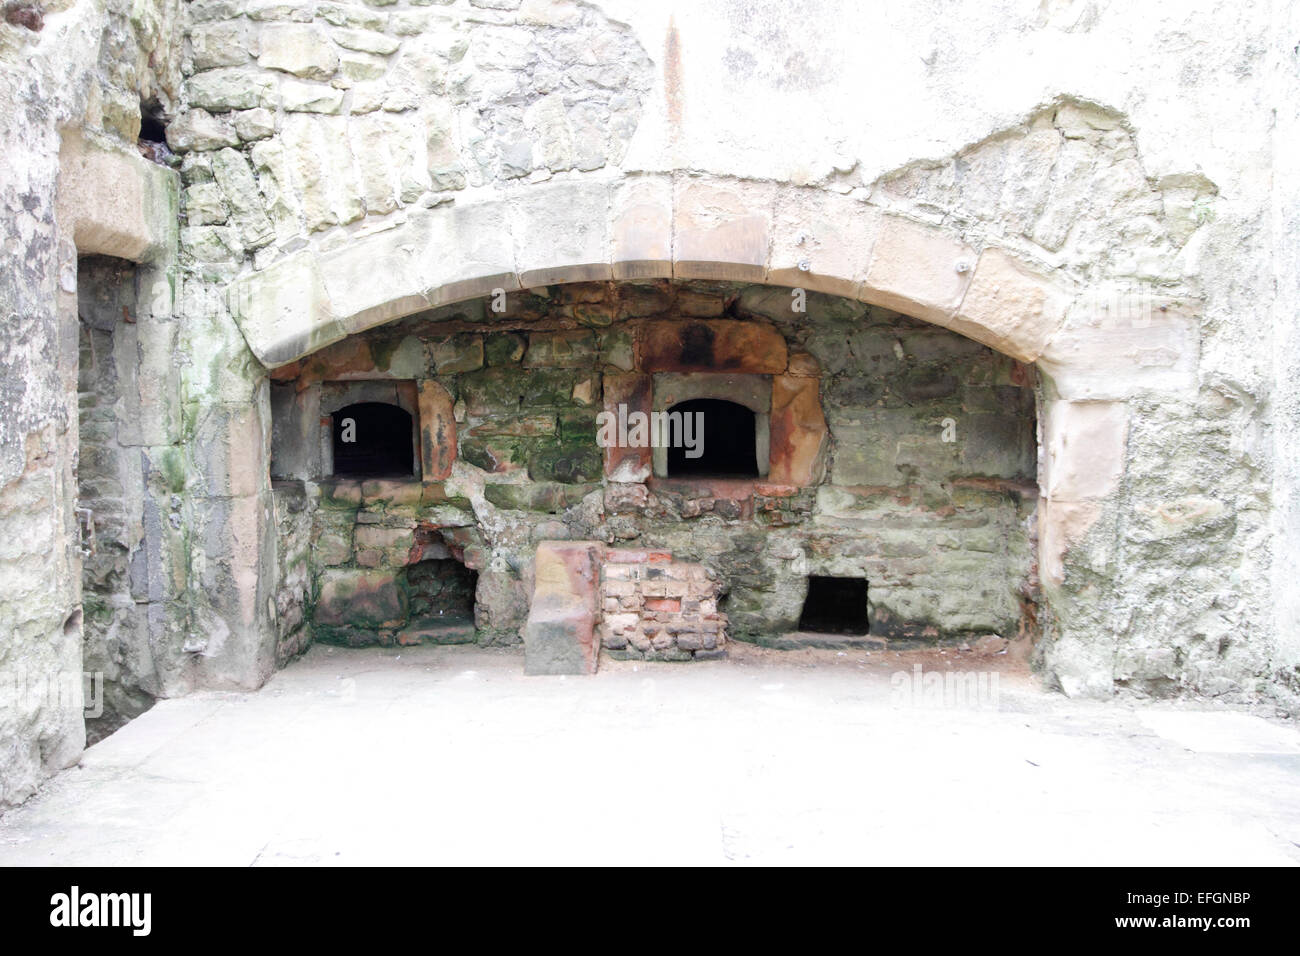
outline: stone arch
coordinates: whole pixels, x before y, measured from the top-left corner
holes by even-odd
[[[233,282],[228,293],[231,310],[252,351],[268,368],[283,365],[352,334],[415,312],[495,292],[577,281],[660,278],[733,280],[795,287],[857,299],[944,326],[1028,363],[1038,359],[1062,324],[1078,292],[1012,251],[993,246],[978,248],[950,230],[887,211],[856,198],[820,190],[741,180],[663,176],[633,176],[623,180],[581,179],[523,187],[508,198],[442,206],[410,214],[404,224],[326,251],[304,249]]]
[[[269,368],[283,365],[347,336],[419,311],[501,291],[580,281],[663,278],[744,281],[829,293],[877,305],[950,329],[1040,369],[1043,381],[1039,449],[1039,568],[1049,613],[1067,617],[1072,596],[1064,587],[1066,553],[1084,540],[1113,503],[1123,468],[1129,421],[1127,399],[1137,392],[1193,390],[1196,364],[1195,319],[1172,298],[1147,313],[1157,317],[1144,328],[1126,328],[1096,304],[1110,293],[1088,288],[1006,246],[851,196],[822,189],[691,174],[647,174],[612,178],[579,178],[519,187],[505,197],[411,212],[403,224],[325,251],[305,248],[230,284],[230,310],[254,354]],[[1061,678],[1069,692],[1109,693],[1102,667],[1083,666],[1079,679]],[[1153,363],[1141,340],[1155,336],[1165,355]]]

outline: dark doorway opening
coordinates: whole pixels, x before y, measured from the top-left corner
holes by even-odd
[[[808,580],[808,589],[798,626],[800,631],[835,634],[864,635],[870,630],[867,597],[868,583],[865,579],[812,576]]]
[[[364,402],[346,406],[333,414],[333,475],[340,477],[411,477],[414,473],[414,441],[412,416],[400,407],[378,402]]]
[[[758,478],[755,413],[743,405],[719,399],[694,399],[681,402],[669,409],[668,425],[665,430],[670,440],[667,450],[667,477]],[[673,415],[680,415],[680,428],[674,422]],[[691,447],[682,438],[692,438]]]

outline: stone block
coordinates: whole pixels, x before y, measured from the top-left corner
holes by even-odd
[[[535,452],[529,459],[528,468],[530,476],[534,481],[573,484],[595,481],[600,478],[602,460],[600,450],[590,445],[575,445],[571,444],[544,448]]]
[[[1057,401],[1048,405],[1044,430],[1044,473],[1040,478],[1046,497],[1056,501],[1076,501],[1105,497],[1117,488],[1123,471],[1128,425],[1128,407],[1120,402],[1079,402]]]
[[[272,108],[277,107],[275,77],[252,68],[242,67],[229,67],[211,70],[196,74],[190,78],[187,88],[190,106],[200,108],[212,113],[219,113],[263,107]]]
[[[620,415],[638,411],[648,415],[652,412],[652,378],[648,375],[637,373],[609,373],[604,376],[604,411],[617,422]],[[619,446],[616,441],[603,442],[605,475],[611,482],[640,484],[650,476],[652,465],[652,449],[648,447],[630,446]]]
[[[442,338],[430,340],[428,344],[428,351],[433,370],[436,374],[445,375],[474,371],[484,366],[484,352],[483,337],[472,334],[458,334]]]
[[[427,300],[420,286],[417,263],[408,237],[399,230],[389,230],[350,243],[321,257],[320,268],[326,290],[338,315],[343,318],[348,332],[356,332],[427,307]],[[384,282],[373,282],[376,274],[384,275]]]
[[[484,486],[484,498],[496,507],[508,510],[531,511],[558,514],[580,503],[587,495],[599,490],[600,486],[595,484],[572,484],[541,482],[531,482],[527,484],[489,484]]]
[[[193,474],[202,476],[206,494],[211,497],[255,496],[265,490],[269,467],[262,452],[268,445],[264,422],[256,404],[236,406],[222,405],[203,410],[198,419],[192,453],[200,459],[193,465]]]
[[[774,483],[806,487],[818,484],[823,476],[825,454],[830,438],[821,405],[819,379],[775,376],[772,385],[772,409],[768,480]]]
[[[255,248],[268,243],[275,237],[272,225],[263,208],[263,199],[248,163],[241,153],[230,147],[219,151],[212,158],[212,169],[215,181],[225,196],[234,223],[239,227],[242,240],[246,247]]]
[[[429,305],[434,306],[494,294],[495,290],[510,292],[520,288],[515,266],[514,245],[509,229],[509,212],[506,203],[497,201],[480,201],[435,207],[422,216],[414,216],[407,228],[408,238],[419,258],[418,287],[429,291]]]
[[[1197,389],[1200,339],[1198,311],[1194,302],[1140,292],[1115,293],[1080,298],[1073,306],[1063,326],[1044,349],[1038,364],[1059,397],[1070,400],[1119,400],[1146,393],[1189,395]]]
[[[193,68],[199,72],[221,67],[238,66],[247,62],[256,51],[256,43],[250,41],[248,24],[242,21],[228,21],[196,25],[189,31]]]
[[[591,674],[597,670],[599,649],[595,632],[597,613],[596,582],[600,544],[589,542],[543,542],[538,546],[534,562],[535,582],[528,618],[523,630],[525,650],[525,673],[532,675]]]
[[[609,186],[602,182],[566,182],[532,186],[512,204],[511,222],[520,287],[531,288],[560,282],[607,280],[613,277],[609,262]]]
[[[374,54],[387,55],[396,51],[400,44],[398,40],[376,31],[351,28],[342,28],[332,31],[331,37],[338,45],[350,50]]]
[[[260,51],[257,62],[264,68],[281,71],[298,77],[321,80],[328,79],[338,67],[338,54],[324,32],[312,26],[303,24],[271,24],[263,28],[260,34]]]
[[[647,372],[688,372],[695,371],[773,374],[785,372],[788,361],[786,340],[775,328],[754,322],[724,319],[706,320],[691,321],[663,320],[649,322],[643,327],[639,348],[639,368]]]
[[[859,200],[814,189],[786,188],[778,192],[773,227],[773,243],[767,278],[769,283],[801,288],[855,299],[865,276],[880,219],[879,210]]]
[[[760,282],[765,279],[776,186],[768,183],[735,182],[722,184],[687,178],[677,182],[674,200],[673,277]]]
[[[976,259],[975,251],[936,227],[914,222],[894,216],[883,217],[873,249],[871,261],[859,298],[918,319],[946,325],[960,304],[969,284]]]
[[[649,175],[623,179],[613,190],[611,220],[612,271],[614,279],[668,278],[672,275],[673,208],[673,186],[670,177]]]
[[[228,301],[232,315],[257,358],[269,368],[284,365],[344,337],[346,333],[334,316],[315,257],[307,250],[285,258],[263,270],[235,281],[229,286]]]
[[[396,578],[399,572],[386,570],[326,570],[319,577],[319,595],[315,607],[313,620],[318,625],[328,627],[345,627],[364,630],[398,627],[405,623],[408,613],[408,597]]]
[[[169,255],[176,236],[180,181],[176,172],[145,160],[138,152],[91,141],[73,132],[64,136],[59,154],[58,216],[62,229],[71,229],[78,254],[107,254],[140,263],[164,252]]]
[[[242,142],[250,142],[264,139],[273,135],[275,131],[275,123],[274,114],[263,108],[250,109],[233,114],[234,129]]]
[[[595,363],[595,338],[592,332],[578,331],[574,332],[547,332],[529,334],[527,351],[523,358],[523,365],[527,368],[542,367],[591,368]]]
[[[490,366],[501,366],[518,364],[524,356],[527,346],[527,341],[523,335],[514,333],[497,333],[486,336],[483,345],[485,363]]]
[[[336,114],[340,111],[345,91],[333,87],[307,81],[294,79],[285,79],[280,85],[280,100],[284,110],[290,112],[325,114]]]
[[[172,150],[182,154],[191,151],[204,151],[239,145],[239,138],[233,124],[217,118],[200,108],[191,108],[168,125],[166,132],[167,141]]]
[[[457,453],[457,424],[455,420],[452,397],[445,387],[435,381],[421,380],[418,384],[419,394],[422,476],[425,482],[441,482],[449,478]]]
[[[987,248],[982,253],[957,315],[945,324],[953,330],[1025,362],[1035,361],[1061,326],[1071,299],[1069,293],[998,248]]]

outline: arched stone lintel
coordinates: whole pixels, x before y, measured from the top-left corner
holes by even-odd
[[[940,227],[915,221],[842,194],[766,183],[651,174],[612,180],[571,180],[520,187],[514,196],[415,211],[400,225],[323,253],[305,249],[231,285],[231,310],[258,359],[270,367],[285,365],[349,335],[418,311],[502,291],[569,281],[673,277],[765,282],[855,298],[938,324],[1042,369],[1046,377],[1045,442],[1066,424],[1052,424],[1053,403],[1120,402],[1139,392],[1186,393],[1196,388],[1197,326],[1193,304],[1171,300],[1156,303],[1135,326],[1008,250],[991,245],[978,249]],[[1091,454],[1072,447],[1059,455]],[[1061,488],[1050,496],[1064,501]]]
[[[324,252],[305,249],[233,282],[228,293],[232,312],[256,356],[269,367],[284,365],[343,337],[424,309],[538,285],[611,279],[681,278],[770,283],[855,298],[949,328],[1029,363],[1039,358],[1063,323],[1073,295],[1069,289],[1006,250],[989,246],[980,251],[939,227],[911,220],[847,196],[799,187],[688,176],[645,175],[620,180],[571,180],[520,187],[515,195],[410,212],[405,223]]]

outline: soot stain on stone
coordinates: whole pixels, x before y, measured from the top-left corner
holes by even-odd
[[[697,323],[689,325],[683,330],[681,342],[681,361],[683,365],[713,365],[715,332],[706,325]]]

